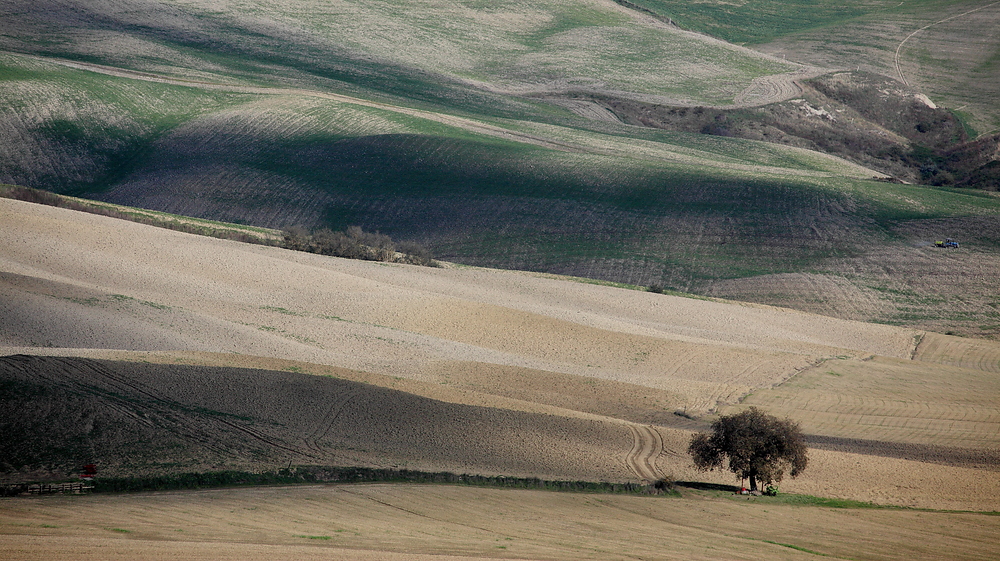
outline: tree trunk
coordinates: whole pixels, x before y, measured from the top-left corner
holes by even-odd
[[[751,492],[759,490],[758,489],[757,480],[755,475],[751,474],[750,476],[749,474],[750,490]]]

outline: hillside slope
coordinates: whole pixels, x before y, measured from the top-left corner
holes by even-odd
[[[854,135],[824,139],[796,138],[796,147],[698,133],[729,126],[712,120],[680,134],[624,124],[598,102],[649,104],[702,114],[800,96],[798,80],[823,72],[678,29],[646,12],[607,1],[535,2],[487,7],[455,1],[424,3],[243,3],[218,10],[212,3],[111,0],[103,2],[16,2],[3,8],[0,63],[0,181],[190,216],[269,227],[344,228],[354,225],[425,245],[440,259],[472,265],[555,273],[775,304],[847,318],[984,337],[1000,334],[995,307],[997,257],[1000,202],[987,195],[870,182],[879,172],[804,148],[868,153],[862,164],[897,158],[879,169],[896,174],[918,142],[859,118]],[[986,141],[927,159],[958,157],[969,166],[928,168],[929,177],[968,176],[985,183],[994,175]],[[818,108],[790,101],[769,107],[793,120],[789,135],[825,119]],[[961,251],[942,255],[926,246],[949,236],[964,243]],[[864,144],[874,136],[895,138],[885,153]],[[759,140],[773,136],[770,124],[748,135]]]
[[[1000,3],[992,0],[930,0],[918,2],[900,2],[896,0],[869,0],[847,3],[828,0],[771,0],[737,3],[720,0],[707,0],[694,3],[677,0],[634,0],[633,4],[684,28],[704,33],[791,61],[841,70],[864,70],[893,78],[906,86],[917,87],[937,104],[961,114],[979,134],[988,135],[1000,131],[1000,114],[994,101],[997,97],[1000,71],[995,60],[1000,41],[994,31],[1000,21]]]

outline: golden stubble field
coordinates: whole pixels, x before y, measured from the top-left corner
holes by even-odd
[[[128,495],[5,500],[0,511],[0,554],[15,559],[241,559],[423,560],[522,559],[572,560],[679,559],[809,559],[820,555],[849,559],[990,559],[1000,530],[996,516],[912,511],[837,509],[770,504],[690,492],[685,499],[406,485],[343,485],[219,490]]]
[[[542,275],[458,267],[436,269],[343,260],[193,236],[60,209],[0,199],[0,352],[171,365],[248,368],[356,381],[410,396],[372,409],[393,412],[392,423],[406,422],[405,403],[417,403],[435,415],[414,415],[401,433],[449,436],[448,444],[414,458],[412,467],[490,473],[539,469],[542,476],[637,481],[658,475],[734,485],[732,475],[695,473],[684,450],[693,429],[705,426],[713,413],[753,404],[801,422],[806,432],[819,438],[804,476],[781,484],[783,491],[940,511],[841,509],[730,501],[727,496],[688,490],[683,499],[531,493],[429,486],[359,486],[5,500],[0,505],[4,554],[12,558],[69,558],[179,556],[195,558],[310,557],[419,559],[421,555],[536,558],[778,558],[810,555],[798,548],[851,558],[925,557],[988,558],[1000,524],[995,516],[944,511],[999,511],[996,454],[999,442],[998,344],[887,326],[859,323],[763,306],[668,296],[583,283]],[[379,466],[379,450],[406,450],[398,433],[371,431],[379,440],[364,453],[352,452],[359,462]],[[304,446],[316,427],[259,432],[283,446]],[[523,445],[483,424],[482,419],[518,420],[520,433],[539,435]],[[352,523],[374,505],[410,519],[404,524]],[[350,435],[371,428],[371,417],[349,415],[338,421]],[[293,406],[240,404],[284,420],[295,413]],[[137,365],[135,387],[167,391]],[[219,531],[201,531],[184,520],[214,519]],[[481,427],[472,425],[459,407],[475,406]],[[248,522],[254,508],[269,509],[273,516]],[[307,516],[309,492],[325,507]],[[503,458],[520,454],[535,462],[509,463]],[[299,399],[303,419],[318,414]],[[448,460],[452,448],[466,454],[459,463]],[[158,501],[176,501],[176,513]],[[462,446],[462,433],[478,446]],[[578,434],[594,436],[582,447]]]

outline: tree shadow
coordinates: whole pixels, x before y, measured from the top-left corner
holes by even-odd
[[[728,485],[712,483],[684,481],[676,481],[675,486],[700,490],[723,491],[737,493],[740,491],[740,487],[732,485]]]

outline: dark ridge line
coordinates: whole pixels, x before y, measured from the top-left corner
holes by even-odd
[[[805,435],[805,442],[812,448],[831,451],[856,453],[866,455],[900,459],[958,467],[963,467],[996,471],[1000,471],[1000,449],[974,449],[937,445],[929,445],[815,435]]]

